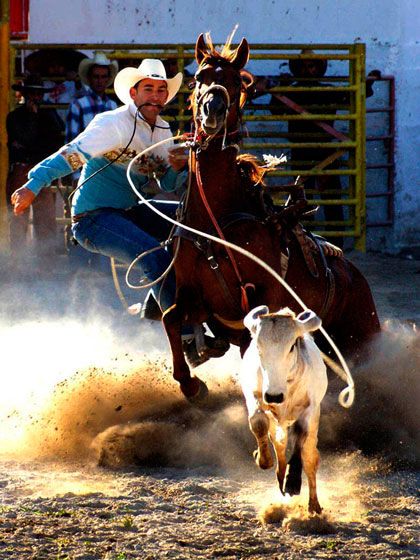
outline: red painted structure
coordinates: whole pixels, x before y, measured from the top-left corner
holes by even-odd
[[[28,39],[29,23],[29,0],[12,0],[10,3],[10,39]]]

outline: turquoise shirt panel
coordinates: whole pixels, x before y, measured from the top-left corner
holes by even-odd
[[[165,121],[159,120],[160,127],[156,128],[154,132],[143,122],[138,123],[136,134],[130,146],[125,153],[120,154],[129,141],[133,128],[133,108],[122,107],[116,110],[103,113],[94,118],[85,131],[59,151],[41,162],[29,172],[29,180],[25,185],[35,194],[55,180],[82,168],[79,185],[72,198],[72,213],[77,214],[106,207],[127,208],[136,205],[139,199],[128,182],[126,174],[129,163],[145,147],[165,138],[171,138],[171,132],[161,127]],[[147,169],[157,170],[161,189],[168,192],[179,189],[186,180],[186,171],[175,171],[167,164],[167,150],[169,146],[164,146],[148,154],[149,163],[140,162],[138,158],[131,167],[131,178],[138,191],[152,176]]]

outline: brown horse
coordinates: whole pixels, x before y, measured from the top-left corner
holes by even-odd
[[[309,308],[322,317],[323,323],[342,351],[348,354],[358,354],[362,346],[381,328],[367,280],[348,259],[324,255],[322,251],[308,253],[299,241],[299,225],[296,236],[288,225],[297,212],[300,201],[267,219],[261,192],[261,170],[251,156],[238,156],[239,126],[249,78],[245,79],[243,69],[249,58],[249,46],[244,38],[236,50],[230,49],[230,38],[220,52],[213,47],[209,36],[200,35],[196,44],[196,59],[199,67],[195,77],[196,83],[192,98],[196,134],[190,159],[193,177],[184,208],[183,223],[195,229],[222,237],[264,260],[273,270],[284,272],[288,261],[285,279]],[[177,289],[175,303],[162,317],[171,348],[174,368],[173,374],[185,396],[190,400],[202,398],[206,391],[205,384],[192,374],[184,356],[181,335],[181,325],[207,323],[215,335],[239,346],[242,356],[249,343],[249,334],[241,321],[249,309],[265,303],[272,313],[285,306],[297,312],[302,310],[290,294],[264,269],[244,255],[190,234],[179,231],[176,241],[178,251],[175,263]]]

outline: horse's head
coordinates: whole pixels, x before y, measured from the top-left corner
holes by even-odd
[[[230,43],[233,33],[228,39],[220,53],[213,46],[208,33],[205,40],[202,33],[197,40],[195,52],[196,60],[199,67],[195,75],[196,86],[192,96],[192,104],[194,112],[194,118],[197,129],[201,128],[206,134],[213,136],[219,132],[224,125],[229,129],[237,127],[242,107],[246,100],[246,90],[249,86],[249,75],[245,75],[248,79],[248,84],[242,70],[248,61],[249,55],[249,45],[244,37],[235,51],[230,48]]]

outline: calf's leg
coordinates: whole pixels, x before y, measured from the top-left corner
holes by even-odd
[[[302,445],[306,438],[306,432],[299,422],[295,422],[289,429],[289,437],[292,449],[292,453],[288,463],[288,469],[285,487],[285,492],[291,496],[300,494],[302,481],[302,459],[301,455],[302,451]]]
[[[319,416],[320,412],[319,409],[312,419],[309,427],[308,434],[302,446],[302,456],[303,468],[308,480],[309,494],[309,512],[320,514],[322,510],[317,497],[316,478],[319,462],[319,454],[317,448],[318,434]]]
[[[260,468],[265,470],[271,468],[273,465],[273,459],[271,453],[268,435],[269,431],[270,421],[268,417],[261,409],[257,409],[249,419],[249,426],[256,439],[258,447],[254,452],[254,458],[256,463]]]
[[[262,469],[270,469],[273,465],[273,459],[271,454],[268,436],[270,424],[270,420],[262,408],[262,377],[259,368],[246,365],[244,360],[250,360],[250,355],[246,353],[241,365],[240,376],[240,381],[243,394],[245,398],[248,414],[249,427],[257,442],[258,447],[254,454],[254,458],[257,465]],[[252,361],[252,353],[251,355],[251,363]]]
[[[286,493],[283,491],[285,475],[287,466],[286,458],[287,432],[278,424],[273,422],[270,427],[270,438],[274,448],[276,456],[277,467],[276,468],[276,474],[280,490],[283,495]]]

